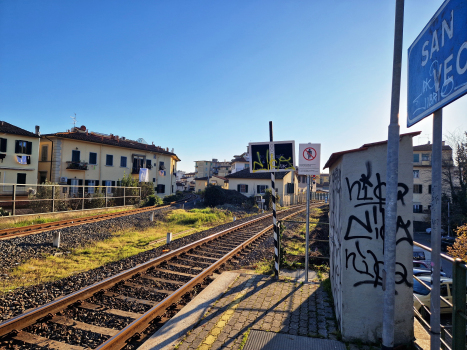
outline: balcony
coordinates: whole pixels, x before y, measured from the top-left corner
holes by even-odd
[[[87,162],[83,162],[67,161],[67,165],[66,169],[69,170],[88,170],[88,164]]]

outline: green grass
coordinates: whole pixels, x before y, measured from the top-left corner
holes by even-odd
[[[45,217],[45,218],[40,217],[35,219],[25,220],[19,222],[13,223],[0,223],[0,229],[13,228],[17,227],[21,227],[39,224],[54,222],[70,219],[106,214],[117,212],[130,210],[127,208],[119,208],[117,209],[108,210],[104,210],[97,212],[92,213],[86,212],[76,213],[75,215],[59,217],[49,218]],[[68,212],[63,212],[64,214]],[[42,214],[45,215],[47,214]]]
[[[270,260],[264,259],[258,263],[256,267],[255,272],[259,274],[269,275],[274,273],[274,260],[272,259]]]
[[[247,341],[249,334],[251,330],[251,328],[247,328],[249,329],[243,334],[242,342],[240,343],[239,350],[242,350],[244,347]]]
[[[11,270],[7,279],[0,282],[0,291],[5,292],[24,286],[53,281],[68,277],[75,274],[97,268],[105,264],[118,261],[164,244],[164,241],[154,244],[154,241],[166,237],[167,232],[177,233],[186,232],[175,237],[176,239],[204,230],[213,223],[220,224],[231,220],[231,216],[220,210],[200,210],[196,209],[191,211],[185,216],[182,210],[177,210],[172,213],[168,222],[160,222],[155,226],[142,231],[130,230],[119,231],[113,234],[111,238],[103,241],[95,242],[82,248],[72,250],[69,254],[53,255],[48,255],[42,258],[29,260]],[[189,227],[193,228],[187,231]]]

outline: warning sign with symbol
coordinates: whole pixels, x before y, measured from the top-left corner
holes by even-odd
[[[316,144],[308,143],[306,144],[299,144],[299,169],[298,173],[301,175],[320,175],[320,152],[321,144]]]

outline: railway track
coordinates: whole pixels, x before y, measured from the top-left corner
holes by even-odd
[[[147,212],[163,210],[169,208],[174,205],[189,202],[198,197],[192,194],[191,195],[179,201],[173,202],[165,206],[153,207],[147,207],[132,209],[125,211],[113,213],[91,216],[79,218],[64,220],[48,223],[39,224],[5,229],[0,230],[0,240],[9,239],[39,233],[46,231],[55,230],[89,223],[93,223],[105,220]]]
[[[266,238],[265,234],[272,229],[271,213],[248,221],[204,238],[99,282],[8,320],[0,324],[0,349],[65,349],[80,350],[88,348],[107,349],[134,349],[139,346],[141,334],[148,328],[155,330],[180,309],[208,280],[213,273],[218,270],[229,260],[240,254],[243,249]],[[302,205],[277,213],[281,220],[305,211]]]

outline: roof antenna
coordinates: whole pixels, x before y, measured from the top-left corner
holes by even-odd
[[[76,127],[76,121],[77,123],[76,117],[76,113],[74,113],[74,117],[72,116],[69,117],[71,118],[73,122],[72,122],[74,126],[73,127],[74,130]]]

